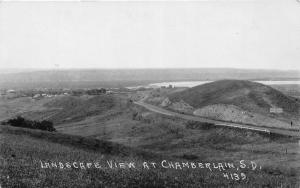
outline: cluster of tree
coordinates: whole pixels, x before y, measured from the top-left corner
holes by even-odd
[[[106,93],[106,89],[104,88],[100,88],[102,89],[91,89],[86,91],[87,94],[90,95],[94,95],[105,94]]]
[[[108,91],[104,88],[99,88],[101,89],[91,89],[87,90],[81,89],[72,90],[71,94],[76,96],[85,95],[85,94],[90,95],[97,95],[104,94]]]
[[[18,117],[10,119],[7,121],[2,124],[4,124],[13,126],[17,127],[21,127],[34,129],[38,129],[52,132],[57,130],[53,127],[53,123],[50,121],[45,120],[41,121],[36,121],[28,120],[20,116],[18,116]]]

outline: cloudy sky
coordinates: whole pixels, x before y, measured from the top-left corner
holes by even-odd
[[[183,2],[67,2],[0,2],[0,69],[15,68],[148,68],[229,67],[240,68],[300,69],[300,2],[296,0],[217,0],[213,1]]]

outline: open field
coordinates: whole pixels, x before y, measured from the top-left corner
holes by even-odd
[[[163,166],[152,169],[144,169],[141,164],[145,161],[153,161],[159,164],[161,160],[192,162],[190,161],[207,162],[224,162],[227,160],[237,166],[241,164],[234,159],[239,156],[234,155],[229,159],[224,158],[219,149],[215,152],[217,158],[208,158],[186,159],[182,160],[177,158],[152,154],[145,151],[137,150],[104,141],[99,141],[78,136],[72,136],[55,133],[50,133],[33,130],[28,130],[20,128],[6,127],[1,126],[1,186],[6,187],[95,187],[103,186],[110,187],[190,187],[208,186],[229,187],[256,187],[260,186],[275,187],[299,187],[297,167],[291,160],[297,160],[294,153],[284,154],[280,152],[262,151],[257,151],[257,156],[274,155],[278,158],[286,159],[291,158],[290,166],[282,165],[282,161],[273,161],[269,157],[261,170],[252,170],[248,159],[250,159],[248,155],[244,154],[242,158],[249,168],[239,169],[247,176],[245,180],[239,180],[227,179],[223,173],[233,173],[237,171],[236,169],[228,169],[222,173],[217,169],[209,170],[209,168],[197,169],[186,168],[181,170],[165,168]],[[68,168],[66,162],[90,163],[99,162],[102,168],[91,168],[79,169],[74,167]],[[135,162],[136,168],[110,168],[106,162],[111,160],[115,162]],[[64,170],[59,167],[45,168],[41,168],[41,160],[43,163],[60,162],[64,165]],[[281,144],[287,142],[283,139],[276,144],[276,149]],[[205,149],[202,153],[208,154]],[[217,140],[211,142],[217,144]],[[257,160],[257,164],[262,164]],[[266,163],[272,163],[272,165]]]

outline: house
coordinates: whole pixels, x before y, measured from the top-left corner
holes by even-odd
[[[167,98],[165,98],[161,104],[162,107],[166,107],[172,104],[173,103],[169,100],[168,96]]]
[[[283,113],[283,109],[281,108],[272,107],[271,109],[270,107],[270,113]]]
[[[12,93],[10,94],[16,94],[16,91],[12,89],[8,90],[5,92],[8,94]]]
[[[36,94],[31,98],[36,99],[38,99],[42,96],[40,94]]]

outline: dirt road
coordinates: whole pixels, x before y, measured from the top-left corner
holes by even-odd
[[[182,114],[164,109],[160,107],[146,103],[142,101],[133,102],[135,103],[135,104],[143,107],[151,111],[165,115],[170,116],[178,117],[183,119],[197,121],[203,122],[212,123],[218,126],[222,126],[235,128],[246,129],[255,131],[264,132],[269,134],[273,133],[283,135],[291,136],[300,138],[300,133],[299,131],[295,131],[280,129],[275,128],[263,127],[248,125],[236,123],[230,123],[222,121],[217,120],[213,120],[201,117],[190,115]]]

